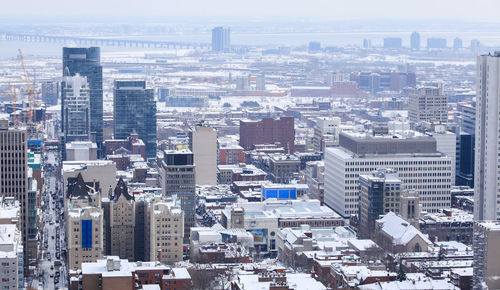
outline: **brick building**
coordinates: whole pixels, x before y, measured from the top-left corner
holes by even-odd
[[[240,144],[244,150],[253,150],[257,144],[274,144],[279,143],[288,153],[295,153],[295,146],[294,121],[294,117],[280,117],[280,119],[264,118],[260,121],[244,120],[240,120]]]

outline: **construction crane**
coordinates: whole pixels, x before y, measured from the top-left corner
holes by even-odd
[[[33,116],[36,120],[36,116],[34,116],[35,112],[35,110],[37,106],[35,99],[35,94],[36,92],[33,87],[34,85],[31,81],[28,73],[26,69],[23,55],[21,49],[18,49],[20,59],[22,67],[24,73],[24,77],[28,94],[29,102],[28,115],[28,119],[30,123],[33,121]]]

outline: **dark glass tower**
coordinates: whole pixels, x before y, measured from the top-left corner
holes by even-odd
[[[103,96],[102,73],[102,67],[100,63],[100,47],[80,48],[73,48],[63,47],[63,76],[73,76],[78,74],[87,78],[90,91],[90,122],[91,140],[97,144],[99,151],[99,155],[100,157],[102,152],[103,132]],[[61,101],[62,108],[64,108],[64,97]],[[64,120],[64,112],[62,112],[62,120]],[[62,131],[66,130],[62,124]]]
[[[154,90],[146,88],[146,81],[114,81],[114,139],[125,139],[132,133],[136,132],[146,145],[146,158],[152,158],[156,157],[156,103],[154,99]]]

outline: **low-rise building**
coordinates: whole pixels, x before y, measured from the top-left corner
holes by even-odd
[[[0,224],[0,263],[1,267],[0,276],[0,284],[3,289],[24,289],[24,264],[23,260],[24,256],[23,251],[22,237],[20,229],[16,224]]]
[[[411,252],[424,252],[428,251],[432,244],[427,235],[425,235],[402,218],[391,212],[382,217],[382,218],[376,221],[375,230],[375,242],[383,248],[392,253]]]
[[[239,163],[240,164],[224,165],[218,165],[218,184],[231,184],[236,181],[254,181],[265,180],[267,175],[264,171],[251,164]]]
[[[437,213],[428,213],[420,217],[419,226],[421,232],[428,235],[431,241],[456,241],[471,245],[473,241],[473,231],[474,217],[472,213],[469,213],[459,209],[444,209]]]

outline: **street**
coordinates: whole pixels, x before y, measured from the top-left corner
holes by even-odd
[[[40,217],[40,226],[39,230],[42,238],[40,245],[41,258],[39,264],[37,278],[35,281],[36,285],[31,285],[42,289],[67,289],[67,279],[68,275],[65,263],[65,254],[66,250],[64,218],[62,214],[63,210],[63,195],[61,181],[57,179],[56,170],[60,170],[59,165],[60,160],[58,151],[52,150],[45,152],[44,159],[44,185],[41,200],[41,208],[43,213]]]

